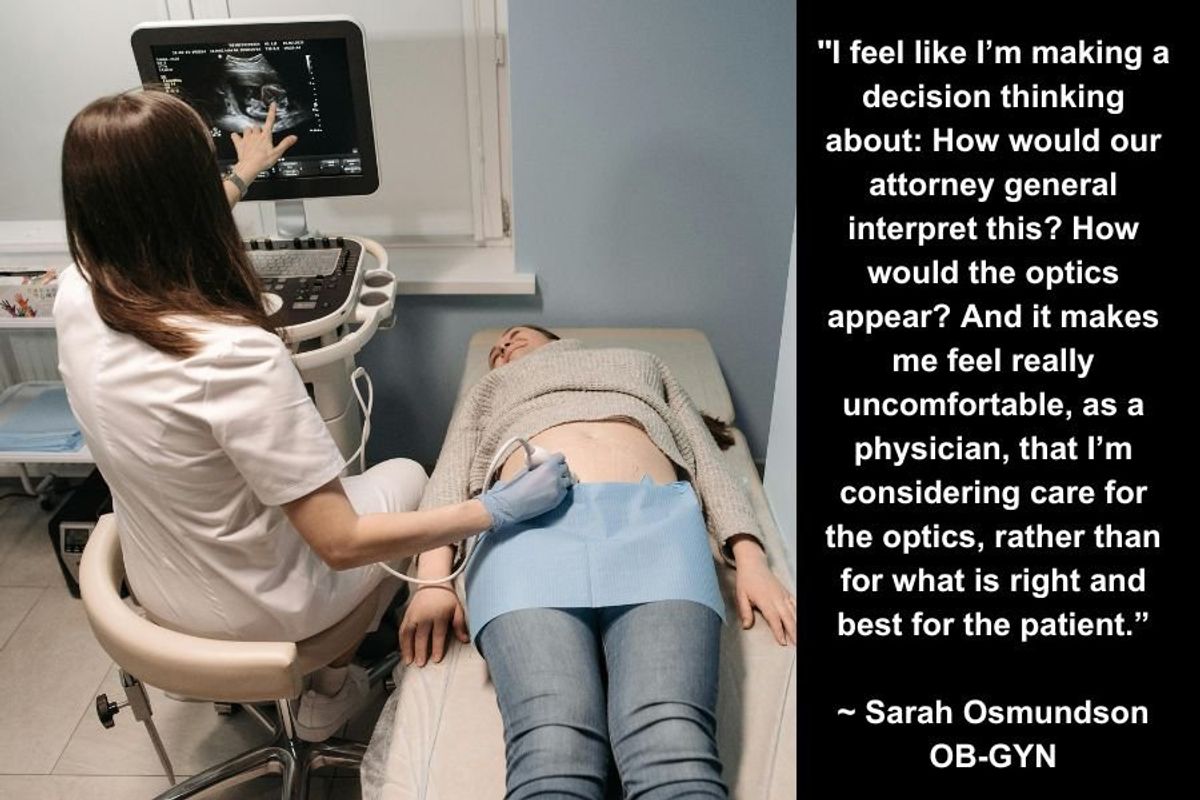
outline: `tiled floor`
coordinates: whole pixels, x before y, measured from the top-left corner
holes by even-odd
[[[95,696],[104,691],[113,702],[123,701],[115,666],[92,637],[80,602],[68,593],[48,538],[47,527],[51,514],[26,497],[0,500],[0,800],[145,800],[169,787],[144,728],[126,709],[117,715],[115,728],[104,730],[94,711]],[[187,776],[266,739],[266,733],[244,714],[220,718],[209,704],[179,702],[151,688],[153,716],[178,775]],[[314,800],[341,800],[360,797],[358,779],[349,771],[328,772],[313,779],[309,796]],[[277,797],[278,779],[268,775],[232,789],[221,796],[229,800],[254,800]],[[365,740],[383,702],[380,695],[367,714],[352,724],[346,735]],[[0,494],[16,489],[15,482],[2,480]]]

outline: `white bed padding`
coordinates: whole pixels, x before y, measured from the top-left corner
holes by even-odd
[[[485,663],[473,646],[453,642],[441,664],[396,669],[396,689],[383,709],[362,767],[363,797],[375,800],[488,800],[504,796],[505,762],[501,720]],[[734,571],[717,564],[729,617],[722,633],[718,721],[719,746],[731,795],[736,800],[779,800],[796,797],[796,649],[779,646],[760,617],[749,631],[741,630],[733,599]],[[701,410],[733,423],[732,402],[711,346],[700,331],[684,329],[578,329],[556,329],[564,338],[579,338],[590,347],[619,346],[655,352],[667,363]],[[757,514],[773,569],[789,587],[793,585],[786,568],[782,546],[745,439],[738,431],[736,445],[725,452],[731,470],[743,483]],[[479,331],[471,340],[460,396],[486,371],[486,354],[501,329]]]

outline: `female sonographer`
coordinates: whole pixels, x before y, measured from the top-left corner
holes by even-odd
[[[72,408],[98,467],[111,488],[129,584],[146,611],[161,624],[192,634],[226,639],[300,641],[333,625],[377,592],[385,574],[374,562],[398,559],[490,529],[505,528],[554,507],[563,499],[570,479],[560,455],[476,499],[429,511],[415,511],[427,476],[417,463],[399,458],[376,465],[359,477],[339,478],[345,463],[263,307],[263,285],[248,261],[230,210],[259,173],[268,169],[297,141],[294,135],[273,143],[274,104],[263,124],[232,135],[238,163],[222,182],[209,127],[189,105],[165,92],[147,90],[102,97],[81,110],[67,127],[62,152],[62,193],[72,266],[63,272],[54,309],[61,372]],[[302,737],[325,739],[354,712],[366,695],[365,673],[346,656],[314,675],[297,714]]]

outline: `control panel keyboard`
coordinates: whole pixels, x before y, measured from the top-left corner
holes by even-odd
[[[250,263],[262,278],[265,290],[278,296],[282,304],[270,320],[273,324],[286,327],[318,320],[336,313],[346,305],[357,283],[357,272],[362,259],[362,246],[356,241],[339,237],[307,237],[290,239],[250,239],[245,244]]]
[[[326,277],[332,274],[337,268],[342,255],[340,250],[326,249],[322,250],[265,250],[249,251],[251,263],[260,276],[266,279],[284,279],[294,277]]]

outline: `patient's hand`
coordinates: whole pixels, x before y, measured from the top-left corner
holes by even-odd
[[[448,636],[452,631],[463,644],[469,641],[464,611],[452,586],[422,586],[414,592],[399,628],[399,639],[404,663],[424,667],[428,657],[435,663],[440,662],[446,653]]]
[[[743,541],[736,542],[733,549],[737,566],[736,577],[736,592],[738,611],[744,630],[754,625],[754,609],[758,609],[771,629],[779,645],[796,644],[796,607],[794,598],[771,571],[764,552],[753,540],[746,536]]]

